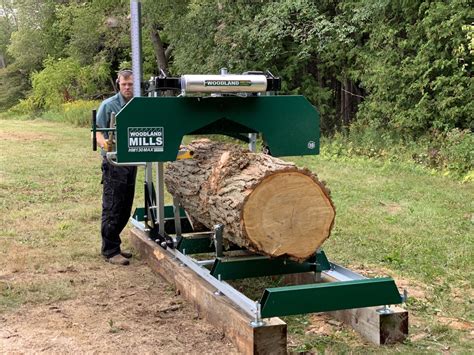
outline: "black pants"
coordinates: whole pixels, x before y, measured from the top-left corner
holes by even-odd
[[[121,243],[120,234],[126,225],[130,217],[134,197],[135,183],[137,168],[124,166],[121,167],[112,165],[104,159],[102,163],[102,180],[103,186],[102,209],[102,221],[101,225],[102,245],[101,251],[104,256],[108,258],[112,257],[120,253],[120,245]]]

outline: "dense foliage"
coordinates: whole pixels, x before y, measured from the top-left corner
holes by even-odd
[[[323,131],[327,134],[345,132],[371,146],[376,144],[383,135],[388,143],[412,141],[430,134],[432,140],[454,136],[461,131],[467,140],[472,140],[474,109],[474,94],[472,73],[474,56],[474,9],[469,0],[436,1],[420,0],[357,0],[341,1],[284,0],[274,1],[220,0],[143,0],[143,31],[144,77],[158,73],[158,67],[171,74],[196,73],[215,73],[223,66],[236,73],[248,70],[269,70],[283,79],[283,93],[304,94],[321,112]],[[72,100],[97,98],[112,92],[114,75],[119,68],[130,66],[129,0],[0,0],[0,67],[6,63],[6,68],[0,70],[0,108],[9,108],[25,98],[16,109],[20,111],[50,109]],[[472,170],[472,164],[462,170]]]

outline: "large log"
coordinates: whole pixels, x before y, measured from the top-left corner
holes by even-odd
[[[329,236],[334,222],[335,210],[327,190],[314,174],[307,169],[299,168],[294,164],[265,154],[249,152],[236,145],[213,142],[205,139],[192,142],[187,148],[194,151],[193,159],[181,160],[168,164],[165,174],[165,181],[168,191],[174,196],[179,198],[183,207],[191,217],[209,228],[217,224],[224,224],[224,238],[236,244],[257,252],[276,257],[285,255],[297,260],[308,259]]]

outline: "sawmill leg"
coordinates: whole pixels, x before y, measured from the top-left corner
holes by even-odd
[[[153,271],[162,276],[165,280],[174,285],[181,295],[195,306],[199,315],[224,333],[235,345],[239,352],[247,354],[287,354],[287,326],[279,317],[265,319],[265,326],[253,328],[250,324],[253,319],[238,308],[224,296],[215,296],[214,288],[192,271],[175,260],[171,253],[160,247],[154,242],[150,240],[145,233],[136,228],[132,228],[130,237],[131,243],[140,254],[142,259],[146,261]]]

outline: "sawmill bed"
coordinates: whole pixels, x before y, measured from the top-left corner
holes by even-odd
[[[232,301],[222,294],[216,294],[216,288],[181,262],[172,251],[164,249],[151,240],[146,232],[134,227],[131,232],[131,242],[153,270],[176,287],[177,291],[195,306],[200,316],[225,333],[241,352],[248,353],[286,353],[287,339],[287,324],[277,317],[265,318],[265,324],[257,327],[251,325],[256,319],[235,305]],[[366,339],[375,344],[388,344],[403,341],[408,333],[408,312],[400,307],[389,307],[390,311],[382,312],[380,306],[333,311],[328,313],[352,327]],[[358,275],[343,268],[322,272],[322,282],[345,281],[340,278],[352,279]],[[301,273],[286,276],[287,281],[294,283],[296,279],[297,284],[314,283],[314,273]]]

